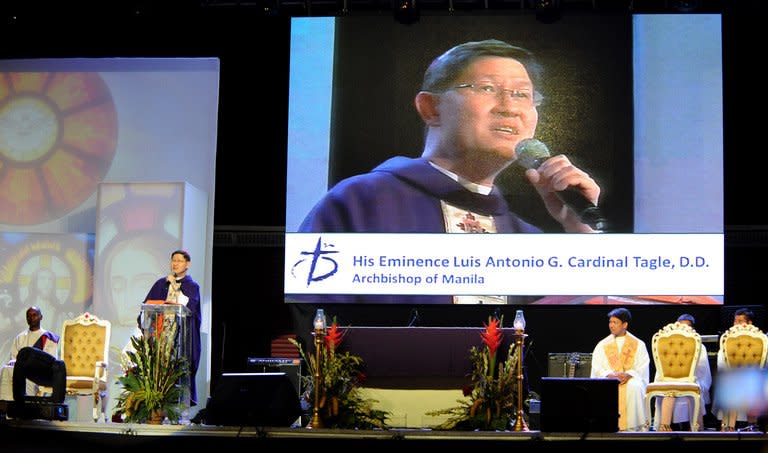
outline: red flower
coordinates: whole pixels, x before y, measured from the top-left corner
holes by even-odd
[[[357,376],[357,380],[359,385],[364,385],[367,380],[367,374],[363,372],[358,372]]]
[[[325,345],[328,350],[335,351],[340,344],[346,331],[341,331],[335,321],[328,330],[328,332],[325,336]]]
[[[472,395],[473,391],[473,386],[470,384],[465,384],[462,388],[462,390],[463,396],[467,397]]]
[[[480,333],[481,338],[487,347],[489,352],[490,357],[492,360],[501,344],[503,336],[503,332],[499,327],[500,321],[496,318],[489,318],[489,324],[485,324],[486,330]]]

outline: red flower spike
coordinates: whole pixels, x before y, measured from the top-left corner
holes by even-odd
[[[326,333],[325,338],[325,344],[327,349],[335,351],[340,344],[343,338],[345,331],[340,330],[335,322],[329,327],[327,335]]]
[[[485,331],[480,333],[481,338],[487,347],[491,358],[495,357],[496,352],[502,343],[503,333],[499,327],[500,321],[496,318],[489,318],[489,324],[484,324],[486,328]]]

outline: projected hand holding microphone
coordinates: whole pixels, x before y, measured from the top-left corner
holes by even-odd
[[[575,185],[568,185],[565,189],[554,192],[554,195],[568,208],[575,212],[578,216],[581,222],[589,226],[596,231],[605,231],[607,227],[607,221],[599,208],[591,201]],[[537,170],[548,160],[553,158],[547,146],[542,142],[536,139],[530,138],[519,142],[515,148],[517,159],[517,164],[526,169],[532,169]]]

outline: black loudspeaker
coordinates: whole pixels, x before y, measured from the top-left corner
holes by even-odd
[[[589,378],[591,374],[591,366],[592,354],[581,352],[571,352],[567,353],[548,353],[548,377],[580,377]]]
[[[301,416],[301,409],[298,394],[286,373],[223,373],[220,378],[209,400],[206,408],[205,423],[209,425],[240,426],[290,426]]]
[[[618,379],[560,378],[544,377],[542,381],[541,392],[541,432],[577,432],[581,433],[596,432],[612,433],[618,431],[619,412],[618,407]]]
[[[273,372],[284,372],[293,384],[297,394],[301,394],[301,360],[296,358],[279,358],[271,357],[267,358],[251,357],[247,357],[246,372],[258,372],[262,373]]]

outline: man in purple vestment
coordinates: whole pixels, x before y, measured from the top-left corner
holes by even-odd
[[[178,303],[186,306],[191,312],[188,327],[188,334],[191,338],[189,355],[190,377],[190,404],[193,406],[197,404],[196,386],[195,379],[200,360],[201,348],[200,330],[201,326],[201,299],[199,285],[187,273],[191,260],[189,253],[183,250],[176,250],[171,255],[171,274],[156,281],[149,291],[144,301],[153,300],[164,300],[170,303]],[[139,327],[141,327],[141,320],[139,319]]]
[[[495,182],[496,176],[518,159],[516,147],[520,141],[534,137],[538,119],[537,107],[543,99],[538,91],[540,69],[530,52],[502,41],[491,39],[457,45],[433,61],[425,73],[421,89],[413,102],[426,127],[425,144],[420,158],[392,157],[367,173],[347,178],[330,189],[306,217],[299,228],[299,232],[432,233],[446,232],[539,233],[541,229],[526,222],[510,210]],[[565,155],[555,155],[526,170],[525,177],[535,188],[550,216],[560,224],[564,232],[590,233],[596,231],[582,221],[578,213],[568,207],[558,193],[567,189],[597,206],[601,188],[587,173],[573,165]],[[403,296],[368,296],[363,299],[352,296],[322,296],[323,301],[344,302],[404,302]],[[450,303],[450,296],[408,296],[409,303]]]

